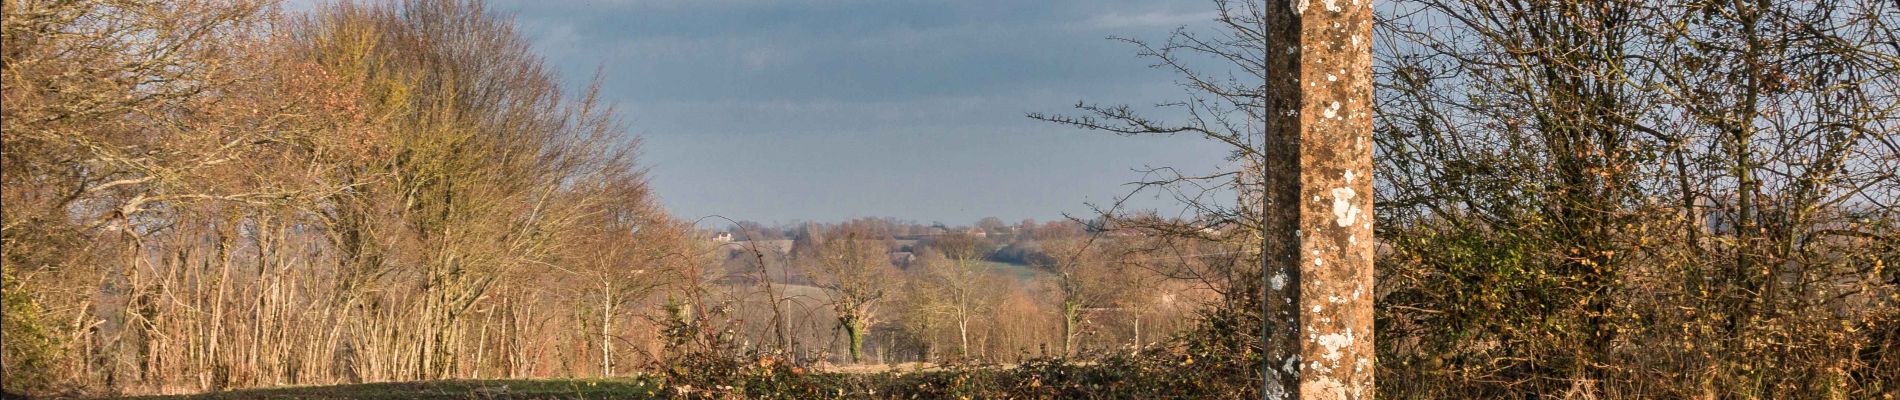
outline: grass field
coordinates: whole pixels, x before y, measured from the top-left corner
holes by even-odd
[[[979,261],[981,266],[1001,275],[1013,278],[1021,282],[1026,283],[1050,275],[1047,271],[1026,265],[989,261]]]
[[[374,383],[342,385],[249,389],[190,395],[132,397],[128,399],[160,400],[213,399],[509,399],[644,399],[668,397],[662,394],[663,388],[657,379],[641,378],[615,378],[611,379],[549,380],[468,380]]]

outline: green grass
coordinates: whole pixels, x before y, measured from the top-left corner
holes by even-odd
[[[1030,266],[1017,264],[988,261],[978,261],[982,267],[1001,275],[1016,279],[1020,282],[1028,282],[1049,275],[1049,272]]]
[[[563,380],[457,380],[352,384],[344,385],[248,389],[191,395],[133,397],[132,399],[158,400],[163,399],[343,399],[648,399],[665,397],[657,378],[624,378]]]

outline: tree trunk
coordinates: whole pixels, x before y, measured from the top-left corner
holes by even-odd
[[[960,339],[960,346],[959,348],[960,356],[967,359],[969,355],[968,318],[968,312],[959,314],[958,323],[958,327]]]
[[[224,335],[225,312],[231,269],[231,253],[228,236],[221,231],[218,236],[217,247],[220,258],[220,270],[212,307],[211,326],[209,330],[208,360],[211,365],[211,373],[206,379],[206,389],[219,392],[228,386],[230,363],[222,359],[220,352],[223,345],[221,341]]]
[[[1065,301],[1062,306],[1062,356],[1067,357],[1074,356],[1074,345],[1076,333],[1076,329],[1079,322],[1079,304],[1071,301]]]
[[[1134,343],[1139,349],[1143,344],[1141,337],[1141,314],[1138,312],[1132,312],[1133,316],[1133,331]]]
[[[603,296],[601,328],[600,336],[601,344],[601,376],[612,376],[614,372],[612,362],[613,347],[611,340],[613,308],[613,294],[610,286]]]
[[[861,356],[863,339],[862,334],[862,323],[855,317],[846,320],[843,325],[848,341],[848,350],[850,363],[857,364],[861,362]]]

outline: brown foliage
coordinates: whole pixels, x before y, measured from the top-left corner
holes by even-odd
[[[468,2],[419,1],[370,5],[343,3],[295,17],[249,2],[7,2],[5,23],[4,232],[8,309],[24,294],[40,316],[7,320],[6,332],[48,332],[46,346],[8,346],[7,388],[166,391],[283,384],[456,377],[545,375],[560,369],[613,373],[615,365],[644,352],[614,345],[638,330],[637,306],[680,277],[678,263],[692,260],[683,225],[659,212],[632,157],[635,143],[591,93],[566,95],[507,22]],[[51,362],[33,371],[10,361],[29,350]]]
[[[1897,185],[1895,132],[1900,71],[1895,22],[1900,10],[1890,2],[1551,2],[1424,0],[1383,4],[1373,39],[1376,62],[1377,220],[1380,231],[1378,335],[1381,395],[1405,398],[1520,397],[1873,398],[1894,393],[1900,282],[1892,272]],[[1218,32],[1181,31],[1162,44],[1131,40],[1145,56],[1180,76],[1188,118],[1178,122],[1150,119],[1128,106],[1080,104],[1080,115],[1031,117],[1116,134],[1187,135],[1232,146],[1234,164],[1213,172],[1154,169],[1140,185],[1182,198],[1187,219],[1171,220],[1115,209],[1111,225],[1141,229],[1165,237],[1257,242],[1261,154],[1259,122],[1264,117],[1259,81],[1228,78],[1227,70],[1262,76],[1258,2],[1219,1]],[[1257,307],[1258,270],[1232,269],[1223,292],[1241,311]],[[1246,330],[1212,329],[1206,334],[1239,335],[1249,344]],[[1256,325],[1259,317],[1242,312],[1230,319]]]

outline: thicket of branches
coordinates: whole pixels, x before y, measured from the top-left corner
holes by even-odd
[[[1900,6],[1891,2],[1745,2],[1673,4],[1622,2],[1538,4],[1424,1],[1390,17],[1379,31],[1394,44],[1382,53],[1379,139],[1386,168],[1381,217],[1396,252],[1381,277],[1399,284],[1386,299],[1384,331],[1420,340],[1390,342],[1387,360],[1444,367],[1395,370],[1397,379],[1449,382],[1425,394],[1587,391],[1615,397],[1767,396],[1868,397],[1899,390],[1900,344],[1900,275],[1885,267],[1900,257],[1896,208],[1900,190]]]
[[[4,147],[5,377],[8,390],[86,389],[147,391],[404,379],[545,375],[567,371],[611,371],[633,353],[615,353],[614,324],[640,323],[625,306],[673,269],[656,267],[681,260],[684,227],[659,211],[632,156],[635,144],[591,93],[566,94],[509,23],[474,4],[442,1],[330,5],[306,15],[283,15],[261,2],[9,1],[4,8]]]
[[[1890,267],[1900,255],[1895,202],[1900,200],[1900,20],[1900,5],[1882,1],[1736,2],[1413,0],[1380,5],[1375,35],[1378,234],[1384,248],[1379,262],[1378,339],[1381,395],[1405,398],[1569,396],[1615,397],[1870,398],[1900,390],[1900,276]],[[1179,31],[1163,44],[1129,40],[1159,67],[1177,72],[1189,100],[1174,105],[1188,117],[1179,121],[1153,120],[1126,106],[1081,105],[1079,115],[1031,117],[1120,134],[1192,135],[1233,146],[1232,168],[1197,175],[1169,169],[1156,170],[1145,187],[1172,193],[1207,223],[1256,227],[1258,186],[1261,53],[1256,2],[1223,2],[1218,32]],[[1175,237],[1197,237],[1195,226],[1152,224],[1151,228]],[[1257,315],[1230,316],[1257,325]]]

